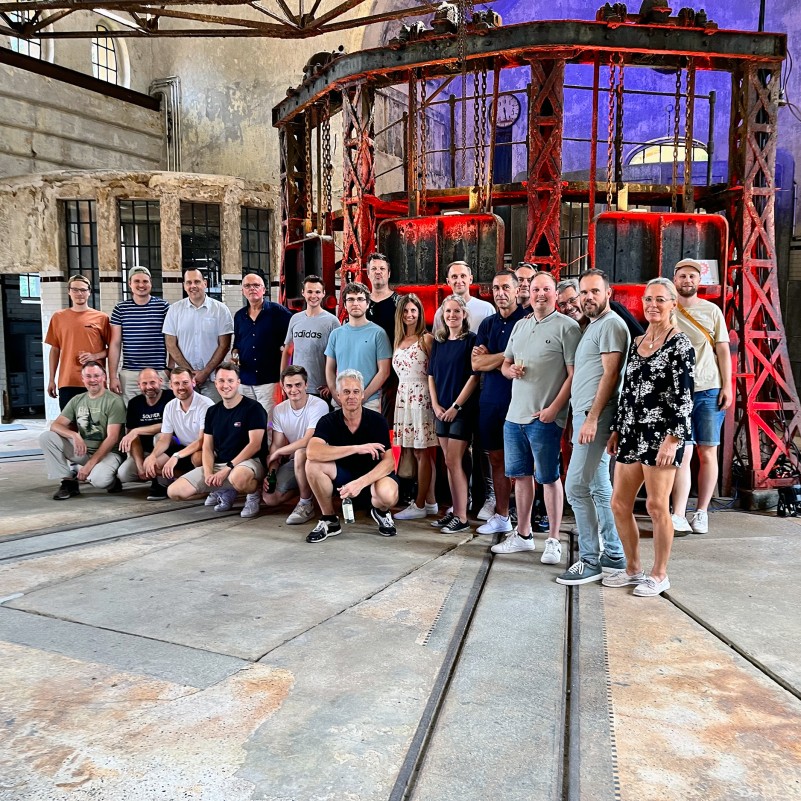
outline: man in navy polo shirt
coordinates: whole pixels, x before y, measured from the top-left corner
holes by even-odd
[[[238,358],[241,380],[240,393],[260,403],[267,413],[270,423],[275,400],[276,386],[280,379],[282,350],[292,314],[288,309],[265,298],[266,287],[262,278],[255,274],[248,274],[243,278],[242,287],[248,305],[238,310],[234,316],[234,336],[233,349]]]
[[[526,316],[526,312],[517,302],[519,281],[512,270],[502,270],[495,275],[492,284],[493,299],[498,312],[484,319],[479,327],[476,343],[472,353],[472,368],[485,374],[479,402],[479,423],[482,445],[488,454],[494,489],[494,512],[478,530],[480,534],[506,533],[512,530],[509,514],[509,502],[511,491],[511,481],[505,474],[503,429],[512,394],[512,381],[501,373],[505,350],[516,322]]]

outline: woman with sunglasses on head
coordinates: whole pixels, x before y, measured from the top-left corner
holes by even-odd
[[[417,465],[417,497],[406,508],[395,515],[396,519],[421,519],[438,513],[438,507],[434,496],[433,465],[433,455],[431,448],[436,447],[435,419],[428,382],[428,369],[433,337],[426,330],[423,304],[414,293],[401,298],[396,307],[394,349],[392,365],[398,377],[398,384],[394,415],[394,442],[403,448],[412,449]]]
[[[633,340],[629,353],[619,405],[608,447],[609,453],[617,456],[614,478],[612,508],[628,566],[607,575],[602,582],[605,587],[634,586],[634,595],[645,597],[656,596],[670,588],[667,569],[674,533],[669,507],[670,495],[677,469],[682,461],[685,441],[691,436],[691,418],[693,400],[695,353],[690,341],[676,326],[677,292],[672,282],[663,278],[655,278],[646,285],[643,304],[647,328],[644,335]],[[639,547],[639,530],[633,511],[636,496],[644,483],[647,491],[647,510],[653,524],[654,562],[650,574],[643,572]]]

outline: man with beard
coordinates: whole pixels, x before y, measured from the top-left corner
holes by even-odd
[[[697,296],[703,265],[692,259],[684,259],[675,266],[674,283],[678,293],[677,320],[679,329],[689,337],[696,354],[694,404],[692,415],[693,440],[697,448],[699,463],[697,504],[695,513],[688,523],[686,516],[686,507],[691,485],[690,466],[692,455],[692,443],[686,443],[683,461],[675,479],[673,491],[673,523],[676,534],[681,537],[691,530],[698,535],[708,533],[708,510],[718,478],[718,448],[722,423],[726,412],[732,402],[731,358],[728,333],[720,307]]]
[[[609,456],[606,449],[622,383],[624,365],[629,344],[629,333],[625,324],[609,305],[611,292],[607,276],[600,270],[586,270],[579,279],[581,309],[588,322],[576,352],[571,397],[573,429],[573,450],[566,479],[565,491],[575,515],[578,530],[579,560],[555,580],[559,583],[570,586],[600,580],[604,571],[622,570],[626,564],[611,508],[612,489],[609,470]],[[603,543],[603,553],[599,552],[599,533]]]
[[[171,390],[162,390],[162,380],[158,372],[152,368],[146,368],[140,372],[138,382],[141,394],[136,396],[129,402],[126,413],[126,435],[121,439],[119,447],[121,452],[129,456],[118,471],[117,478],[120,483],[144,481],[148,478],[145,466],[145,458],[152,452],[154,445],[154,436],[160,433],[164,410],[168,402],[174,398]],[[151,495],[158,493],[163,497],[167,496],[156,480],[151,478]]]
[[[560,281],[557,287],[557,310],[578,322],[582,329],[585,329],[589,321],[582,311],[579,293],[579,281],[575,278],[570,278]],[[639,322],[623,304],[610,299],[609,306],[623,321],[626,325],[632,340],[644,334],[644,328]]]
[[[117,482],[116,473],[123,459],[117,447],[125,420],[125,405],[119,396],[106,389],[106,375],[104,366],[91,360],[83,365],[81,373],[86,392],[71,399],[47,431],[43,432],[39,438],[49,478],[62,480],[60,487],[53,496],[53,500],[65,500],[80,494],[79,482],[87,482],[98,488],[113,488]],[[73,475],[70,463],[81,465],[77,475]]]
[[[206,411],[214,405],[212,400],[195,391],[195,381],[191,372],[183,368],[174,368],[170,374],[170,387],[174,398],[166,404],[162,418],[161,432],[156,439],[152,452],[144,459],[145,475],[154,482],[147,500],[158,500],[167,498],[167,483],[201,465],[202,461],[202,445]],[[163,484],[154,480],[160,476],[167,481]]]
[[[246,501],[240,517],[251,518],[258,516],[261,498],[260,485],[264,475],[264,468],[260,459],[268,418],[262,406],[256,401],[239,393],[239,368],[231,362],[223,362],[217,369],[215,383],[222,400],[208,409],[206,413],[202,450],[202,467],[195,468],[169,486],[167,495],[173,500],[187,500],[209,492],[205,505],[213,505],[216,512],[230,511],[239,491],[246,494]]]

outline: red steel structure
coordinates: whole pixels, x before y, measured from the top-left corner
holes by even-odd
[[[491,213],[493,205],[526,206],[525,258],[558,273],[565,266],[560,259],[560,228],[563,200],[589,202],[594,210],[598,194],[625,210],[624,198],[643,207],[672,208],[677,214],[658,229],[664,232],[695,219],[679,220],[698,209],[725,214],[731,235],[719,286],[706,289],[706,296],[722,304],[738,348],[735,425],[732,437],[734,459],[749,490],[767,489],[795,482],[779,467],[799,468],[793,441],[801,430],[801,409],[792,376],[778,295],[774,219],[778,78],[787,51],[785,35],[719,30],[700,12],[683,9],[679,17],[653,19],[625,14],[625,6],[606,7],[593,22],[563,20],[496,27],[498,20],[483,19],[456,32],[412,30],[389,47],[337,57],[295,89],[272,112],[282,143],[282,229],[286,254],[313,228],[311,137],[322,121],[342,111],[343,189],[341,214],[322,214],[319,190],[316,214],[326,217],[323,234],[342,229],[341,280],[365,279],[366,259],[375,246],[379,222],[396,220],[390,240],[407,242],[397,254],[405,286],[423,284],[422,294],[436,299],[439,267],[431,268],[428,279],[410,276],[426,258],[408,242],[419,242],[423,251],[438,255],[444,246],[431,232],[444,230],[435,220],[443,212]],[[696,69],[725,71],[733,77],[728,182],[693,187],[687,155],[682,183],[678,184],[675,149],[673,185],[622,183],[623,70],[640,66],[687,73],[687,94],[693,94]],[[446,188],[426,186],[425,132],[426,116],[436,95],[456,77],[493,74],[491,103],[488,171],[475,167],[477,185],[487,174],[490,187],[454,185]],[[498,100],[498,76],[505,69],[527,67],[527,143],[527,181],[498,185],[492,179]],[[589,181],[566,181],[562,174],[565,67],[569,64],[594,65]],[[409,91],[405,127],[405,191],[378,197],[376,188],[374,109],[377,90],[392,85]],[[608,134],[607,181],[596,180],[601,68],[608,65],[610,74]],[[672,266],[650,259],[639,276],[611,277],[623,296],[655,274],[672,274]],[[702,244],[680,234],[681,256],[701,257]],[[304,270],[329,274],[329,292],[334,293],[332,265],[305,264]],[[466,152],[451,129],[451,165]],[[590,259],[600,247],[594,220],[588,232]],[[692,115],[685,120],[685,152],[692,151]],[[417,96],[423,75],[434,91]],[[331,172],[318,150],[316,170]],[[504,230],[499,219],[491,234],[495,243]],[[286,295],[286,275],[282,275],[282,301],[296,301]],[[458,242],[447,241],[448,253],[458,252]],[[618,211],[625,228],[627,215]]]

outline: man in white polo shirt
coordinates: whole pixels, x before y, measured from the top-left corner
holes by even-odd
[[[453,294],[462,297],[467,307],[469,328],[472,333],[477,333],[482,320],[496,312],[495,307],[486,301],[470,295],[470,288],[473,281],[472,271],[465,261],[454,261],[447,267],[447,283]],[[435,314],[433,327],[436,328],[441,318],[441,308]]]
[[[167,498],[167,485],[154,481],[159,477],[171,481],[202,464],[202,446],[206,411],[214,404],[212,400],[195,392],[195,381],[191,372],[183,368],[174,368],[170,375],[170,387],[175,397],[166,404],[162,417],[161,431],[155,441],[153,449],[144,462],[146,476],[153,481],[148,500],[159,500]]]
[[[165,318],[163,329],[167,350],[177,366],[194,372],[196,391],[219,403],[221,398],[214,384],[215,370],[224,359],[230,348],[234,328],[232,315],[224,304],[207,296],[207,283],[200,270],[187,270],[184,274],[183,285],[188,297],[174,303],[170,307]]]

